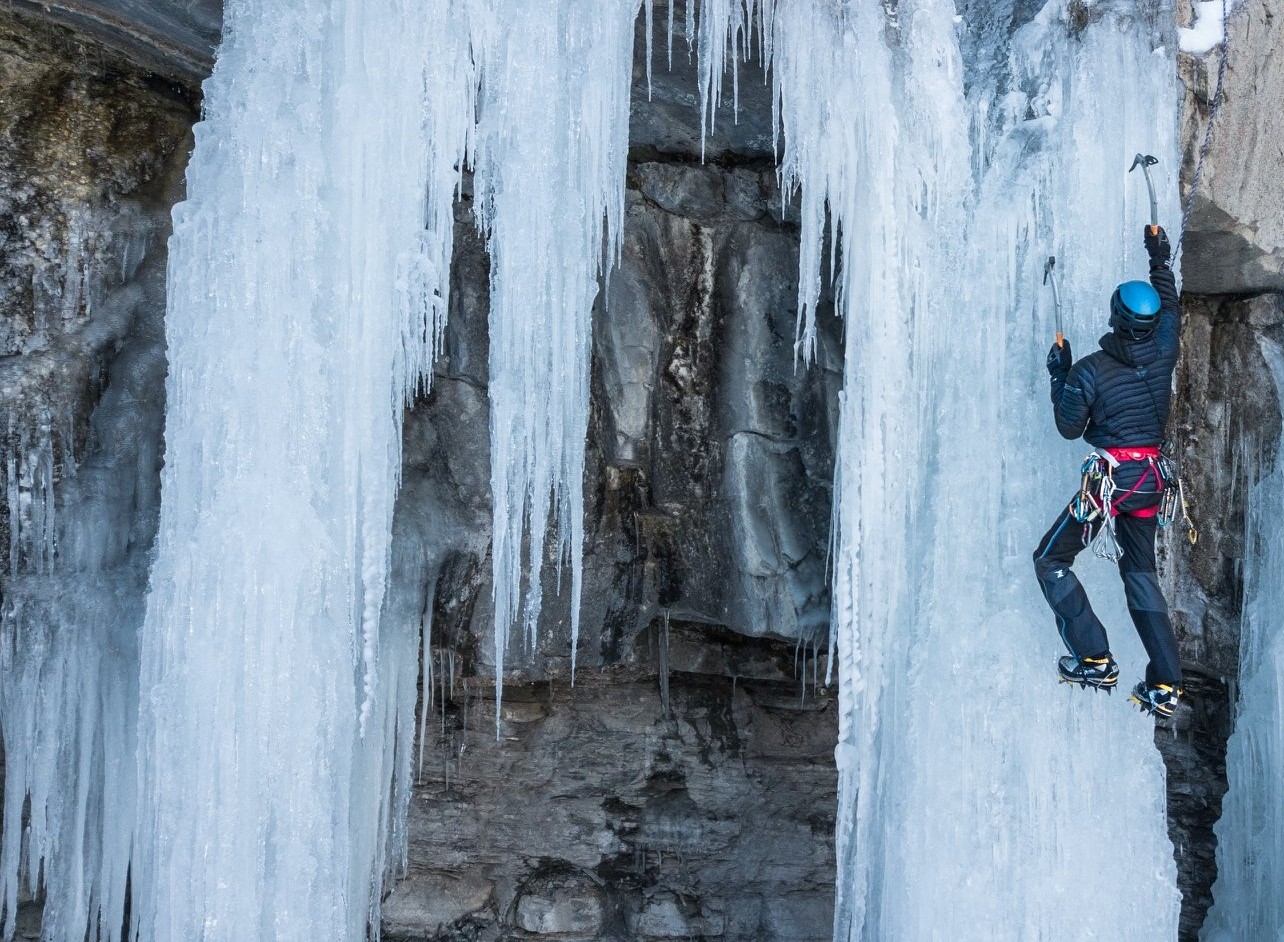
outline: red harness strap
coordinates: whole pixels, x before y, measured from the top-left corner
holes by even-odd
[[[1103,448],[1116,462],[1141,461],[1148,461],[1149,465],[1133,487],[1122,496],[1112,502],[1111,511],[1112,515],[1119,515],[1119,505],[1138,490],[1151,474],[1155,474],[1161,492],[1163,488],[1163,483],[1155,468],[1154,462],[1160,455],[1159,448],[1151,446],[1129,448]],[[1157,515],[1160,507],[1156,506],[1133,511],[1126,511],[1126,515],[1141,518],[1149,518]]]
[[[1150,459],[1158,459],[1160,455],[1160,448],[1152,446],[1143,446],[1141,447],[1117,448],[1106,448],[1102,449],[1118,462],[1139,461]]]

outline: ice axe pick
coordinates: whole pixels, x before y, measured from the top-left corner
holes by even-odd
[[[1045,264],[1043,283],[1048,284],[1050,278],[1053,290],[1056,327],[1056,344],[1059,348],[1064,346],[1064,339],[1061,304],[1055,269],[1055,256],[1050,256]]]
[[[1138,153],[1129,169],[1129,173],[1141,165],[1148,190],[1150,209],[1150,230],[1152,235],[1158,233],[1158,223],[1157,202],[1153,182],[1148,168],[1158,163],[1158,159],[1151,155],[1145,155]]]

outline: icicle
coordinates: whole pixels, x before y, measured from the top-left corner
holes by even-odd
[[[449,696],[448,689],[448,676],[446,662],[446,651],[442,648],[438,653],[438,675],[440,679],[440,734],[444,738],[446,734],[446,709]]]
[[[663,719],[667,719],[671,717],[670,708],[669,644],[670,632],[670,626],[669,613],[666,609],[663,619],[658,648],[659,676],[659,685]]]
[[[432,711],[434,699],[434,677],[431,644],[432,640],[433,600],[433,589],[431,585],[427,594],[428,599],[422,618],[421,643],[421,705],[418,732],[418,742],[419,750],[417,768],[417,779],[422,780],[424,758],[427,742],[427,728],[428,717]]]
[[[667,44],[667,62],[669,70],[672,71],[673,65],[673,43],[675,23],[675,10],[674,8],[675,0],[668,0],[668,9],[667,32],[666,42]]]
[[[652,100],[652,83],[654,15],[654,0],[642,0],[645,18],[645,32],[646,36],[645,45],[647,93],[648,102]]]
[[[541,609],[544,548],[550,530],[557,532],[556,566],[571,565],[571,658],[574,672],[578,643],[582,576],[584,447],[588,414],[588,373],[591,315],[605,258],[617,258],[622,220],[634,25],[639,0],[561,0],[545,5],[504,5],[504,25],[476,39],[485,85],[479,108],[476,149],[475,208],[491,252],[490,377],[496,697],[500,701],[509,631],[521,618],[524,653],[533,654]],[[523,597],[524,558],[530,562]]]

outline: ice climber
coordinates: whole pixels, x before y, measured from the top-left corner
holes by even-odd
[[[1067,440],[1082,437],[1096,449],[1085,462],[1083,485],[1043,537],[1033,555],[1037,578],[1070,655],[1058,659],[1059,676],[1067,682],[1109,691],[1117,684],[1119,669],[1110,652],[1107,634],[1071,567],[1078,553],[1091,543],[1107,558],[1117,559],[1131,618],[1149,657],[1144,679],[1133,689],[1133,699],[1148,713],[1170,717],[1180,700],[1182,679],[1174,633],[1156,574],[1155,541],[1161,497],[1168,471],[1159,454],[1170,405],[1171,379],[1178,356],[1181,317],[1167,235],[1160,226],[1146,226],[1143,240],[1150,259],[1149,283],[1133,280],[1119,285],[1110,300],[1109,332],[1099,340],[1100,349],[1074,363],[1068,341],[1052,346],[1047,359],[1056,426]]]

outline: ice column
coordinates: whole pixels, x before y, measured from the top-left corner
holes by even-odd
[[[508,631],[521,618],[526,651],[533,650],[542,600],[545,543],[552,515],[557,534],[555,551],[559,587],[562,567],[569,562],[571,574],[572,666],[578,634],[583,538],[583,473],[588,411],[592,311],[605,261],[612,265],[618,255],[623,208],[634,25],[639,0],[557,0],[551,3],[496,3],[489,26],[477,26],[474,40],[482,76],[476,150],[476,213],[491,252],[490,382],[496,683],[501,692]]]
[[[53,508],[53,443],[48,426],[36,443],[22,435],[10,468],[11,533],[17,536],[31,517],[46,517],[43,548],[15,539],[0,620],[0,718],[6,759],[0,908],[6,916],[0,937],[12,938],[21,879],[33,894],[43,885],[47,899],[43,917],[44,939],[80,942],[101,927],[103,940],[118,940],[124,913],[135,795],[134,752],[137,698],[137,630],[141,621],[148,519],[154,520],[155,499],[138,467],[154,466],[159,420],[129,399],[164,374],[158,351],[141,352],[131,345],[117,363],[147,379],[108,390],[92,423],[90,452],[79,469],[64,455],[57,519],[47,519]]]
[[[36,577],[24,603],[9,592],[3,632],[5,739],[10,748],[0,888],[11,921],[21,860],[50,887],[46,937],[79,942],[96,921],[114,938],[122,921],[127,872],[138,939],[359,939],[375,924],[386,862],[404,854],[418,626],[386,592],[403,404],[424,385],[442,338],[460,173],[476,157],[476,213],[492,251],[491,386],[495,510],[496,668],[501,680],[508,627],[522,617],[530,646],[540,613],[545,540],[556,526],[558,574],[569,561],[574,635],[578,626],[591,315],[604,266],[619,253],[636,0],[528,2],[489,0],[228,0],[224,35],[188,174],[189,200],[174,212],[166,334],[169,358],[162,507],[145,614],[140,603],[143,557],[135,559],[133,581],[105,575],[94,549],[126,532],[92,501],[82,527],[87,555],[66,586],[48,578],[54,551],[53,453],[25,447],[7,476],[26,524],[10,529]],[[21,815],[29,794],[33,821],[23,858]]]
[[[1231,942],[1242,939],[1284,939],[1284,903],[1279,890],[1284,867],[1284,813],[1278,799],[1278,786],[1284,773],[1284,634],[1280,630],[1280,614],[1284,609],[1284,543],[1278,525],[1284,510],[1284,447],[1280,447],[1271,472],[1263,477],[1250,492],[1245,544],[1246,562],[1240,648],[1240,683],[1235,728],[1228,744],[1227,764],[1228,789],[1216,829],[1218,878],[1213,890],[1214,902],[1201,937],[1208,942]],[[1274,343],[1262,342],[1281,399],[1284,403],[1284,353]]]
[[[225,6],[225,40],[205,92],[205,109],[188,174],[189,200],[176,209],[169,268],[167,423],[160,526],[142,637],[138,767],[140,790],[132,898],[138,936],[143,940],[360,939],[378,918],[378,901],[393,822],[404,816],[413,730],[418,625],[382,619],[403,404],[430,367],[445,310],[453,192],[471,118],[471,66],[464,22],[449,4],[376,0],[240,1]]]
[[[972,932],[994,939],[1053,939],[1075,934],[1066,914],[1086,912],[1118,937],[1175,935],[1179,901],[1164,808],[1163,767],[1150,742],[1151,726],[1115,698],[1085,696],[1053,682],[1060,640],[1034,580],[1029,553],[1074,487],[1084,445],[1063,443],[1053,428],[1043,361],[1053,334],[1050,291],[1039,288],[1043,262],[1056,254],[1069,312],[1067,332],[1082,356],[1105,328],[1106,302],[1115,283],[1146,272],[1140,237],[1146,211],[1144,186],[1125,174],[1137,150],[1161,159],[1162,219],[1175,227],[1178,95],[1170,36],[1130,4],[1098,4],[1085,24],[1057,0],[1035,9],[914,0],[894,6],[835,0],[755,0],[771,61],[782,135],[781,180],[801,197],[800,351],[809,352],[825,253],[830,252],[838,307],[846,322],[846,362],[835,481],[833,636],[840,683],[837,940],[924,939]],[[1123,608],[1117,574],[1085,562],[1082,566],[1127,677],[1140,677],[1145,661]],[[701,26],[701,40],[734,42],[743,33],[737,13],[722,32]],[[1084,840],[1084,828],[1100,826],[1110,840]]]
[[[113,287],[136,279],[150,225],[127,211],[82,219],[84,239],[69,239],[60,293],[37,299],[35,314],[63,318],[63,324],[121,336],[92,415],[85,415],[79,393],[88,366],[56,343],[0,368],[8,406],[2,418],[9,554],[0,607],[0,728],[5,756],[3,842],[0,858],[0,937],[12,937],[20,891],[45,891],[43,931],[47,940],[118,939],[124,915],[135,796],[134,746],[137,709],[137,643],[150,542],[155,529],[158,497],[154,482],[163,410],[154,394],[164,376],[164,357],[151,316]]]

